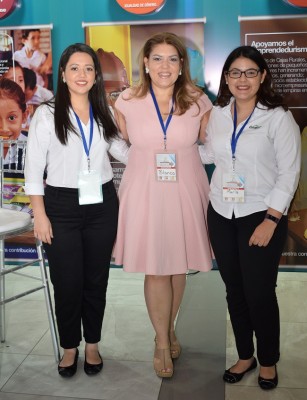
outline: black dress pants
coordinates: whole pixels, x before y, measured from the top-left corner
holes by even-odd
[[[276,285],[279,263],[287,235],[287,217],[283,216],[277,226],[272,238],[267,247],[249,246],[248,242],[254,230],[263,220],[266,212],[262,211],[244,217],[228,219],[215,212],[210,202],[208,209],[208,221],[209,235],[220,273],[226,287],[228,308],[236,342],[239,358],[245,360],[251,358],[254,353],[253,333],[255,333],[257,348],[257,355],[259,362],[262,366],[271,366],[277,363],[280,354],[279,345],[280,332],[279,311],[275,289]]]
[[[118,208],[118,200],[113,180],[102,186],[103,190],[103,204],[78,205],[78,189],[61,188],[46,186],[44,199],[46,212],[51,222],[54,237],[51,245],[44,244],[50,271],[50,276],[54,289],[55,307],[60,343],[63,348],[76,348],[82,339],[81,324],[83,325],[83,335],[86,343],[96,343],[100,341],[103,318],[104,314],[111,256],[117,230]]]

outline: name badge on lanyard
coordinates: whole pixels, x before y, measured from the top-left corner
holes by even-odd
[[[237,115],[236,104],[234,101],[234,128],[231,140],[232,158],[232,172],[223,173],[223,201],[228,202],[244,203],[245,197],[245,179],[244,175],[236,171],[236,165],[235,167],[236,160],[235,153],[238,140],[244,129],[252,116],[254,109],[247,119],[237,134],[236,135],[237,121]]]
[[[175,152],[167,149],[167,129],[171,121],[173,114],[173,110],[174,100],[173,102],[170,113],[166,121],[165,125],[153,90],[150,86],[150,91],[156,110],[164,136],[164,146],[163,150],[157,151],[155,155],[155,165],[156,177],[157,181],[162,182],[175,182],[178,180],[177,169],[177,158]]]
[[[79,205],[103,203],[102,182],[102,178],[101,174],[97,171],[91,169],[90,160],[90,149],[92,144],[93,136],[93,117],[92,108],[90,104],[90,131],[89,144],[87,144],[85,136],[81,122],[79,118],[75,112],[74,113],[78,124],[82,139],[83,147],[87,157],[88,169],[79,171],[78,180]]]
[[[166,152],[162,153],[156,153],[156,176],[158,181],[167,182],[176,182],[177,180],[176,158],[176,153],[171,153]]]

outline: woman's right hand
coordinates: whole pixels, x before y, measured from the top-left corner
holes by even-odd
[[[34,221],[34,236],[38,239],[45,243],[51,244],[53,236],[52,227],[49,219],[46,214],[43,215],[35,216]]]
[[[45,243],[51,244],[53,236],[52,227],[49,219],[46,213],[44,204],[43,195],[30,195],[30,203],[31,203],[34,215],[34,236],[38,239]]]

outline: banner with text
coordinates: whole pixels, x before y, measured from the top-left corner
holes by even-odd
[[[289,228],[288,239],[281,259],[282,269],[286,266],[296,266],[303,269],[307,264],[307,111],[307,17],[290,16],[285,18],[272,17],[264,18],[241,18],[241,44],[254,46],[263,54],[272,74],[276,88],[283,96],[299,126],[302,134],[302,170],[298,188],[288,214]]]

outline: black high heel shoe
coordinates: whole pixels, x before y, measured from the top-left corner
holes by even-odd
[[[76,374],[77,368],[77,367],[79,352],[77,348],[73,364],[69,366],[65,367],[60,367],[62,366],[58,365],[58,372],[61,376],[65,378],[69,378]],[[62,361],[63,357],[62,358],[60,362]]]
[[[226,370],[223,376],[223,380],[228,383],[232,383],[231,384],[239,382],[244,376],[246,373],[251,371],[257,367],[257,361],[255,357],[250,367],[245,370],[244,372],[240,373],[238,373],[230,372],[230,369]]]
[[[84,369],[85,373],[90,376],[98,374],[102,369],[103,367],[103,361],[101,356],[99,352],[98,353],[98,354],[100,358],[101,362],[98,364],[89,364],[86,360],[86,355],[85,353]]]
[[[275,377],[271,379],[268,379],[262,378],[259,374],[258,379],[258,383],[261,389],[265,390],[269,390],[274,389],[277,387],[278,383],[278,377],[277,368],[275,364]]]

